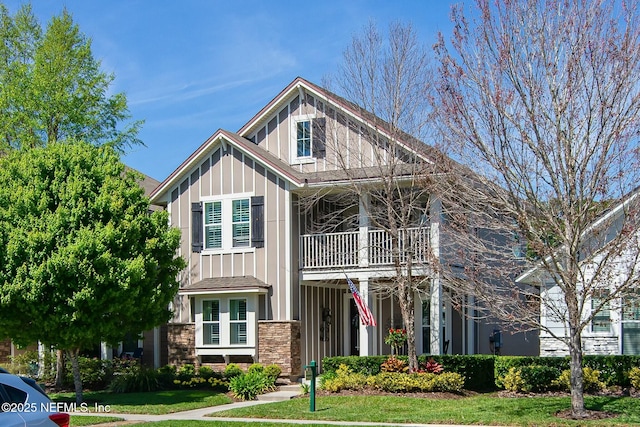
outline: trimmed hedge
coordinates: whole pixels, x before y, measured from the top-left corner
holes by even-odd
[[[465,380],[464,388],[468,390],[481,391],[495,390],[494,377],[494,364],[495,356],[489,355],[421,355],[418,359],[419,365],[424,365],[430,357],[443,366],[445,372],[460,374]],[[347,356],[325,357],[322,362],[323,373],[335,373],[342,364],[346,365],[352,372],[367,375],[375,375],[381,372],[380,366],[390,357],[386,355],[378,356]],[[401,360],[407,361],[407,356],[395,356]]]
[[[446,372],[458,373],[465,378],[464,389],[478,391],[489,391],[497,388],[504,388],[503,379],[511,367],[519,369],[523,367],[536,366],[548,367],[559,372],[569,369],[569,357],[505,356],[481,355],[421,355],[419,359],[419,364],[423,364],[430,358],[441,364]],[[630,385],[629,372],[633,366],[640,367],[640,355],[618,355],[614,356],[583,356],[583,367],[588,367],[600,372],[600,379],[608,386],[616,385],[625,387]],[[390,356],[384,355],[361,357],[357,356],[339,357],[325,357],[322,362],[323,373],[335,373],[341,364],[346,365],[352,372],[367,375],[375,375],[380,373],[380,367]],[[407,356],[395,356],[399,359],[407,361]]]
[[[622,355],[600,356],[590,355],[583,357],[583,367],[588,367],[600,372],[600,379],[608,386],[616,385],[625,387],[630,385],[628,374],[633,366],[640,366],[640,355]],[[556,368],[561,372],[569,369],[569,365],[570,361],[569,357],[538,357],[516,356],[497,356],[495,360],[495,382],[498,387],[503,388],[502,379],[508,372],[511,367],[520,368],[526,366],[536,365]]]

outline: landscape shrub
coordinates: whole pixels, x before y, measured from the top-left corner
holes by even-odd
[[[11,373],[17,375],[28,376],[34,378],[38,375],[38,352],[34,350],[30,350],[14,356],[9,356],[10,363],[7,367],[7,370]]]
[[[381,365],[386,361],[387,357],[388,356],[381,355],[377,356],[348,356],[326,357],[322,359],[322,369],[324,373],[332,372],[336,372],[341,365],[347,365],[353,373],[360,373],[368,375],[373,375],[379,373]],[[395,356],[400,359],[407,360],[406,356]]]
[[[262,364],[258,363],[253,363],[248,367],[247,372],[250,373],[258,372],[262,372],[264,371],[264,367]]]
[[[275,384],[275,383],[282,372],[282,370],[280,366],[276,364],[271,364],[264,367],[264,371],[263,371],[266,376],[272,379],[273,383]]]
[[[503,378],[502,381],[506,390],[517,392],[540,392],[549,390],[554,388],[554,383],[560,375],[560,371],[556,368],[548,366],[534,365],[518,367],[511,367],[508,372]]]
[[[616,386],[626,387],[630,385],[628,373],[633,366],[640,366],[640,355],[608,355],[604,356],[586,355],[583,358],[583,367],[588,367],[600,371],[600,380],[604,382],[607,386],[618,385]]]
[[[173,365],[166,365],[161,367],[157,371],[157,378],[159,385],[160,389],[170,389],[175,387],[174,382],[176,379],[177,368]]]
[[[342,364],[335,373],[335,375],[329,376],[325,376],[324,380],[321,382],[320,386],[325,390],[333,392],[337,392],[343,390],[362,390],[366,385],[366,375],[358,372],[352,372],[351,368],[344,364]]]
[[[117,393],[140,392],[147,392],[156,391],[162,389],[162,385],[159,379],[160,374],[158,370],[138,365],[137,365],[130,368],[129,372],[120,373],[115,375],[108,387],[109,391]]]
[[[244,374],[244,372],[240,367],[238,364],[232,363],[230,363],[226,365],[224,372],[224,377],[230,380],[231,379],[237,376]]]
[[[407,372],[408,370],[407,362],[398,358],[394,356],[390,356],[385,362],[381,364],[380,369],[383,372]]]
[[[556,369],[558,373],[569,368],[569,362],[568,358],[560,357],[545,357],[523,356],[498,356],[495,358],[494,371],[495,384],[500,388],[505,388],[503,381],[504,377],[512,367],[517,369],[526,366],[544,366],[554,368]]]
[[[464,383],[464,378],[460,375],[456,373],[445,373],[441,374],[427,373],[410,373],[388,372],[383,372],[366,379],[365,384],[370,386],[378,390],[389,392],[434,392],[438,391],[443,392],[459,392],[463,389]]]
[[[442,366],[444,372],[455,372],[465,378],[464,389],[479,391],[488,391],[496,389],[494,374],[494,362],[497,356],[489,355],[421,355],[418,360],[421,366],[427,363],[430,358]],[[347,357],[327,357],[322,360],[323,375],[331,374],[335,372],[341,364],[347,365],[355,373],[360,373],[372,375],[382,372],[382,366],[389,356],[349,356]],[[395,356],[398,360],[407,361],[407,356]]]
[[[274,389],[274,386],[270,378],[266,376],[263,372],[258,372],[254,371],[234,376],[229,380],[229,389],[236,398],[243,400],[254,400],[258,395]]]
[[[196,375],[196,370],[194,365],[192,364],[185,364],[180,366],[177,370],[176,374],[177,380],[181,381],[182,382],[186,382],[188,381]]]
[[[198,376],[207,380],[212,377],[213,377],[215,373],[213,369],[207,366],[200,366],[198,370]]]
[[[599,376],[600,374],[598,370],[595,370],[589,367],[583,367],[583,388],[585,392],[598,392],[606,387],[605,383],[600,380]],[[568,369],[563,371],[558,378],[554,381],[553,385],[565,391],[570,391],[570,370]]]
[[[628,376],[630,381],[631,386],[635,388],[636,390],[640,390],[640,367],[633,367],[629,372]]]
[[[428,360],[420,365],[421,370],[425,371],[423,372],[438,374],[442,373],[444,369],[442,365],[437,362],[432,358],[429,358]]]
[[[80,373],[82,379],[83,387],[92,390],[103,390],[110,384],[113,378],[114,370],[114,361],[97,359],[98,358],[79,357],[78,361]],[[74,383],[73,378],[73,372],[72,365],[70,360],[66,360],[65,369],[65,375],[63,383],[65,387],[72,388]],[[137,363],[136,361],[131,361],[131,365]]]

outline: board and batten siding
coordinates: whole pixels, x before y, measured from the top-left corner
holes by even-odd
[[[299,95],[294,96],[278,111],[264,120],[264,124],[251,134],[245,136],[286,163],[291,165],[301,172],[321,172],[341,169],[345,166],[349,168],[371,167],[377,165],[376,157],[383,158],[388,154],[376,144],[369,142],[366,131],[361,126],[361,122],[344,111],[339,111],[316,99],[310,94],[305,94],[305,102],[300,103]],[[304,116],[317,118],[325,120],[323,127],[325,153],[321,155],[315,155],[314,161],[298,163],[291,156],[295,150],[291,147],[296,141],[294,122],[298,116]],[[338,162],[337,146],[344,158],[344,164]]]
[[[182,233],[180,255],[189,263],[180,280],[183,285],[194,283],[206,278],[252,276],[270,285],[272,289],[265,303],[265,317],[270,320],[291,320],[293,307],[299,304],[291,299],[291,275],[290,222],[287,218],[290,195],[287,182],[228,143],[225,151],[221,145],[212,147],[212,153],[203,160],[169,193],[171,198],[168,204],[171,225],[179,228]],[[256,196],[264,196],[264,248],[241,248],[235,251],[214,252],[210,251],[192,252],[191,243],[191,204],[212,197],[249,193]],[[188,297],[182,297],[182,301],[176,301],[174,322],[189,322]]]

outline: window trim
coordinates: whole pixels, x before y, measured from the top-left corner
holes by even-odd
[[[219,298],[206,298],[201,300],[201,319],[202,327],[201,336],[203,345],[206,346],[216,347],[221,345],[222,330],[221,325],[222,324],[221,317],[221,302]],[[204,320],[204,314],[205,312],[204,307],[206,302],[218,302],[218,320]],[[218,325],[218,343],[208,343],[210,344],[205,343],[205,325]]]
[[[252,246],[252,221],[251,200],[254,194],[252,193],[236,193],[234,194],[201,198],[203,215],[206,210],[206,205],[209,203],[221,202],[221,247],[217,248],[207,247],[206,227],[211,224],[206,224],[206,217],[202,221],[203,232],[202,253],[209,253],[232,252],[234,253],[254,252],[256,248]],[[249,231],[248,241],[248,245],[244,246],[233,246],[233,202],[239,200],[247,200],[249,204],[249,221],[247,222]]]
[[[242,292],[224,292],[220,294],[216,293],[195,295],[196,301],[195,343],[196,353],[205,354],[229,354],[225,351],[243,352],[247,349],[256,350],[258,336],[257,312],[259,301],[258,294],[253,292],[248,293]],[[218,344],[205,344],[205,324],[217,323],[213,321],[205,321],[204,307],[207,301],[218,301]],[[244,302],[244,316],[244,320],[233,320],[232,305],[233,300],[240,300]],[[232,336],[232,328],[234,324],[245,324],[243,336],[245,342],[233,343]]]
[[[313,121],[317,118],[317,114],[307,114],[303,115],[292,116],[291,124],[291,150],[290,148],[291,156],[291,164],[300,164],[315,163],[316,159],[314,156],[314,140]],[[309,156],[298,156],[298,123],[309,122],[309,130],[310,134],[309,138],[310,142],[309,151]]]
[[[611,301],[609,300],[601,309],[597,314],[593,314],[595,306],[600,305],[601,300],[609,297],[610,292],[609,289],[596,289],[591,296],[591,303],[590,307],[592,315],[593,316],[590,323],[590,332],[596,334],[610,334],[613,332],[612,327],[613,326]],[[608,330],[596,330],[596,322],[608,323]],[[604,298],[600,298],[598,294],[604,295]]]

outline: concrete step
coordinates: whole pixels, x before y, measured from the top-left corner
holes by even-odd
[[[302,394],[300,384],[293,384],[289,385],[278,386],[278,390],[261,395],[257,396],[257,400],[262,401],[267,401],[271,402],[288,400],[292,398]]]

